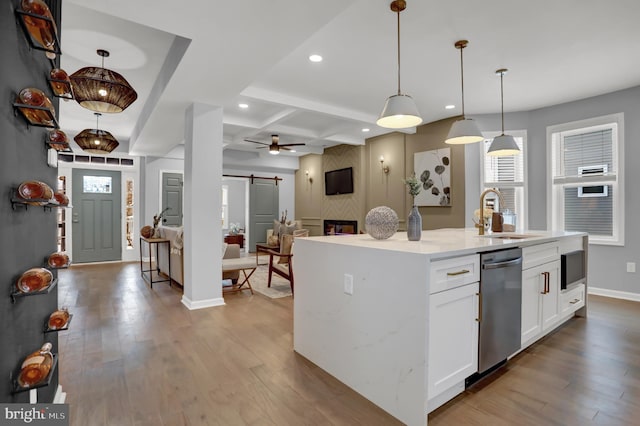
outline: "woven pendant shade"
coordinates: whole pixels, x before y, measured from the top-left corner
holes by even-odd
[[[80,105],[90,110],[103,113],[119,113],[123,111],[137,99],[137,93],[131,86],[123,76],[116,72],[102,67],[84,67],[71,75],[70,78],[75,98]],[[110,54],[106,51],[98,50],[98,54],[104,58]]]
[[[85,129],[74,137],[75,142],[85,151],[94,154],[109,154],[119,146],[118,141],[109,132],[98,129]]]
[[[96,117],[96,129],[85,129],[73,138],[81,149],[87,152],[95,154],[109,154],[119,146],[119,142],[114,138],[110,132],[98,129],[98,120],[102,113],[93,113]]]

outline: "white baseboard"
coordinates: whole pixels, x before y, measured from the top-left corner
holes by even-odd
[[[56,404],[64,404],[67,395],[66,393],[62,391],[62,386],[58,385],[54,398],[53,403]]]
[[[146,257],[142,257],[142,262],[144,263],[155,262],[155,257],[150,257],[152,258]]]
[[[640,294],[615,290],[606,289],[602,288],[598,288],[589,286],[588,289],[588,294],[592,294],[594,295],[626,300],[635,301],[640,301]]]
[[[212,307],[221,306],[225,305],[224,298],[219,298],[209,299],[197,301],[193,301],[183,295],[181,300],[182,304],[186,306],[190,310],[194,310]]]

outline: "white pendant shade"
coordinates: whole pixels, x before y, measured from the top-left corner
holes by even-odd
[[[444,143],[451,144],[466,144],[479,142],[485,140],[476,124],[472,119],[464,118],[455,122],[454,122]]]
[[[502,134],[502,135],[495,137],[492,142],[486,155],[495,156],[506,156],[515,155],[521,152],[513,136]]]
[[[422,122],[422,118],[420,117],[415,103],[411,96],[402,94],[398,94],[389,97],[385,104],[379,119],[376,122],[378,126],[386,128],[397,129],[419,126]]]

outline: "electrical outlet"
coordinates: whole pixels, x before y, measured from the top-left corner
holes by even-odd
[[[349,274],[345,274],[344,277],[344,293],[350,295],[354,294],[353,293],[353,276]]]
[[[636,271],[636,263],[634,262],[627,262],[627,272],[630,273],[635,273]]]

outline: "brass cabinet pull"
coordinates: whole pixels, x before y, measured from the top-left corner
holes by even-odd
[[[468,270],[464,269],[456,272],[447,272],[447,276],[454,276],[461,275],[471,272]]]
[[[544,288],[542,292],[539,294],[543,294],[544,295],[549,293],[550,291],[550,272],[543,272],[540,274],[544,276]]]
[[[476,296],[478,296],[478,318],[476,318],[477,323],[482,321],[482,294],[480,293],[476,293]]]

